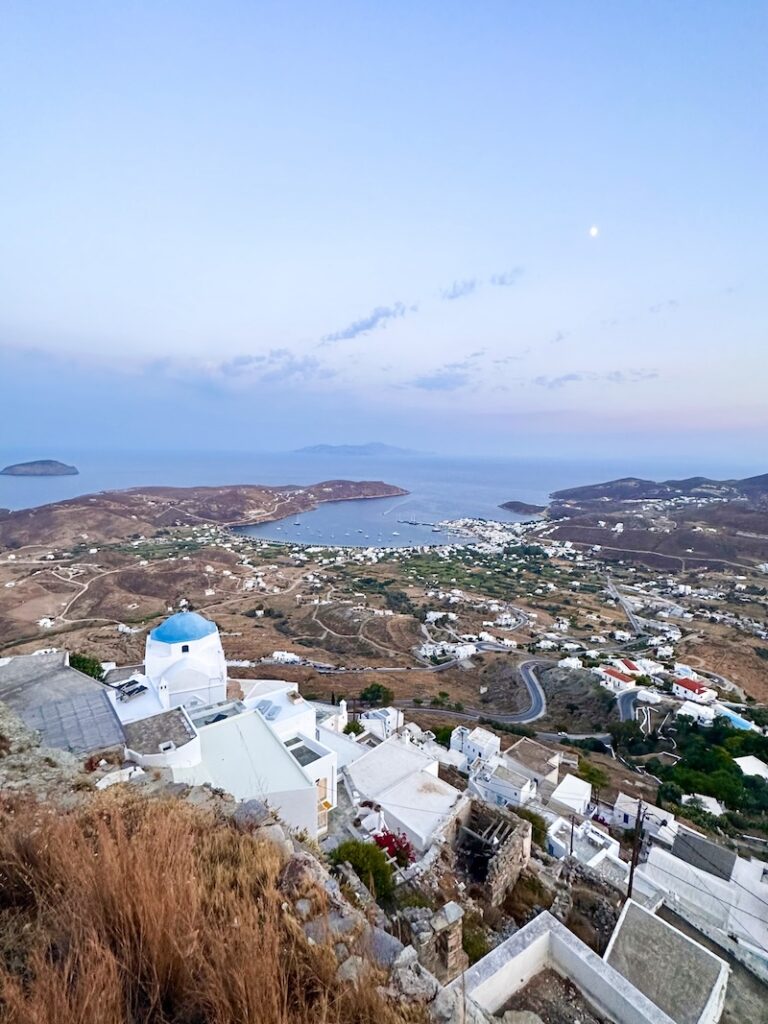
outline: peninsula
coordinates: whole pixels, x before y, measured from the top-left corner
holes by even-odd
[[[220,527],[244,526],[277,520],[308,511],[323,503],[407,495],[407,490],[379,481],[353,481],[335,479],[307,486],[265,486],[248,484],[214,487],[143,487],[85,495],[54,503],[12,512],[0,520],[0,546],[47,545],[72,545],[87,536],[90,542],[115,542],[134,536],[152,537],[170,528],[205,523]]]
[[[536,515],[545,513],[547,506],[537,505],[515,500],[511,500],[501,504],[499,507],[516,514],[527,515]]]
[[[36,460],[9,465],[0,470],[0,475],[15,476],[31,476],[40,477],[74,475],[79,475],[79,470],[74,466],[65,464],[56,460]]]

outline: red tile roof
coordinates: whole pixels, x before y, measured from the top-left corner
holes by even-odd
[[[675,684],[684,688],[692,692],[700,694],[708,689],[703,683],[693,680],[685,678],[676,678],[674,681]]]
[[[631,660],[626,658],[621,659],[622,662],[630,672],[635,673],[640,671],[636,663]]]
[[[625,683],[633,683],[634,681],[632,677],[611,667],[604,667],[603,672]]]

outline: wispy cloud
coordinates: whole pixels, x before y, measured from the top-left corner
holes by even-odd
[[[555,335],[550,338],[550,344],[558,344],[565,340],[568,336],[568,332],[560,330],[555,333]]]
[[[409,382],[409,386],[427,391],[454,391],[462,388],[469,384],[470,378],[469,373],[445,368],[432,373],[418,377]]]
[[[378,306],[367,316],[353,322],[343,329],[339,331],[324,335],[320,341],[324,344],[330,344],[345,340],[349,340],[386,326],[389,321],[404,317],[407,312],[416,312],[419,306],[413,305],[407,307],[401,302],[397,302],[390,306]]]
[[[285,348],[275,348],[263,353],[238,355],[218,362],[212,361],[183,365],[173,360],[156,361],[153,365],[154,371],[167,377],[202,385],[237,389],[258,383],[269,384],[285,383],[294,384],[323,380],[336,376],[336,372],[313,356],[296,354]]]
[[[517,283],[523,273],[523,267],[516,267],[511,270],[503,273],[491,275],[490,282],[493,286],[508,287]]]
[[[603,373],[580,371],[575,371],[555,376],[541,375],[534,378],[530,381],[533,385],[551,390],[559,389],[575,383],[588,382],[600,382],[618,384],[627,384],[638,383],[654,379],[659,376],[658,371],[651,369],[630,369],[626,370],[616,370]]]
[[[449,288],[442,290],[441,295],[444,300],[453,300],[468,296],[474,292],[478,285],[477,279],[472,278],[454,282]]]

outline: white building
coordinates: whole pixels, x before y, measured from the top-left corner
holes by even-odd
[[[394,707],[386,707],[366,711],[359,715],[358,721],[368,733],[382,740],[387,739],[403,727],[404,723],[404,716],[402,710]]]
[[[466,760],[463,770],[468,771],[471,764],[478,759],[485,761],[498,756],[500,752],[500,741],[499,737],[487,730],[480,727],[470,730],[464,726],[459,726],[452,731],[449,748],[464,755]]]
[[[574,812],[579,815],[586,815],[592,798],[592,786],[584,780],[567,773],[552,794],[549,801],[549,807],[564,808]]]
[[[146,643],[144,673],[156,695],[161,710],[185,705],[207,704],[226,699],[227,674],[225,656],[216,624],[193,611],[183,611],[171,616],[150,632]]]
[[[620,792],[615,802],[613,812],[613,826],[629,831],[636,827],[638,808],[642,809],[642,833],[668,846],[672,845],[677,834],[678,826],[674,814],[668,811],[651,804],[646,801],[637,799]]]
[[[439,761],[411,742],[408,732],[393,736],[369,750],[343,770],[343,776],[353,804],[369,813],[362,826],[373,832],[386,828],[393,832],[405,834],[419,854],[424,853],[439,834],[455,819],[467,800],[459,791],[439,778]]]
[[[690,701],[701,704],[712,704],[717,698],[717,692],[713,689],[706,686],[703,682],[685,677],[675,678],[672,684],[672,692],[674,696],[685,701]]]
[[[278,650],[272,652],[270,659],[272,662],[280,664],[299,664],[303,661],[302,657],[292,652]]]
[[[685,701],[676,711],[676,716],[682,716],[689,717],[698,724],[705,726],[710,726],[714,723],[715,713],[714,708],[708,705],[697,703],[690,701]]]
[[[142,767],[168,769],[176,781],[221,788],[239,800],[263,799],[276,809],[286,823],[315,837],[327,828],[327,813],[337,802],[337,753],[319,740],[316,708],[299,694],[297,683],[262,679],[251,684],[243,701],[226,699],[226,662],[216,625],[194,612],[183,612],[170,617],[150,633],[146,647],[145,672],[110,689],[109,695],[124,732],[126,758]]]
[[[638,865],[637,874],[665,892],[664,901],[669,907],[745,965],[763,981],[768,983],[768,871],[763,861],[738,857],[731,851],[681,828],[681,836],[670,851],[657,847],[651,848],[647,861]]]
[[[572,984],[575,990],[571,998],[577,1001],[569,1010],[574,1020],[596,1015],[602,1020],[633,1024],[678,1024],[612,966],[601,958],[547,911],[543,911],[453,981],[439,998],[441,1019],[477,1024],[492,1019],[501,1019],[510,1001],[545,971],[565,979]]]
[[[633,688],[636,686],[634,677],[625,672],[621,672],[618,668],[608,665],[601,665],[590,670],[598,677],[601,686],[615,693],[621,693]]]
[[[768,765],[758,758],[752,755],[736,758],[735,762],[746,776],[756,776],[768,780]]]
[[[495,757],[489,762],[476,761],[470,771],[469,792],[494,805],[517,807],[524,806],[537,796],[537,787],[534,781],[512,767],[502,758]]]
[[[730,968],[724,960],[633,900],[627,900],[604,955],[604,961],[625,977],[641,992],[678,1024],[717,1024],[723,1012]]]
[[[558,816],[549,826],[547,834],[547,852],[560,860],[569,854],[591,867],[599,863],[607,853],[616,859],[620,858],[620,843],[589,820],[578,823],[572,819],[568,820]]]

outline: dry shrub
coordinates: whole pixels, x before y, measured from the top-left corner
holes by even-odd
[[[0,805],[0,1020],[5,1024],[238,1024],[395,1024],[408,1019],[378,996],[374,975],[357,987],[336,983],[336,961],[330,948],[309,943],[277,886],[281,863],[275,849],[181,802],[149,800],[114,791],[96,795],[87,809],[61,814],[41,806]]]

